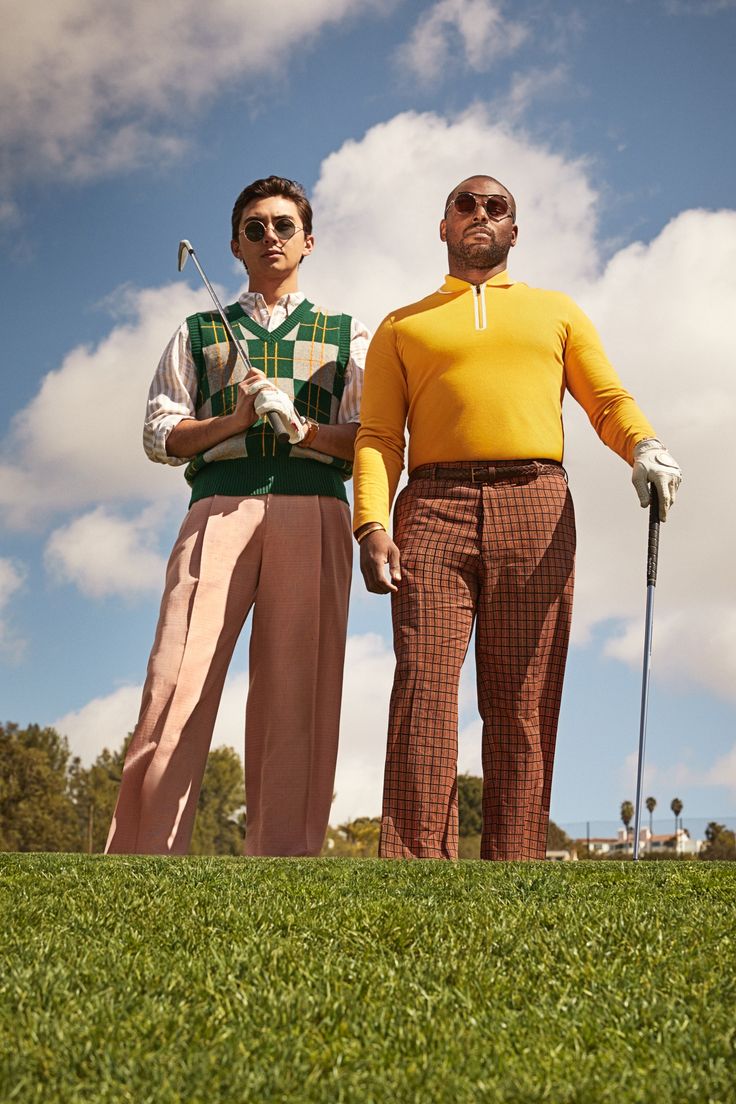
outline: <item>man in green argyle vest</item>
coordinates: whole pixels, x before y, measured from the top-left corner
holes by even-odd
[[[311,206],[300,184],[273,175],[253,182],[240,194],[233,209],[231,250],[248,271],[248,290],[225,311],[253,369],[245,370],[216,312],[194,314],[181,325],[164,352],[150,388],[143,444],[152,461],[185,466],[192,499],[169,561],[158,626],[144,688],[140,715],[128,752],[107,845],[108,853],[187,853],[219,701],[233,650],[248,613],[253,609],[246,716],[246,855],[317,855],[321,850],[332,798],[339,723],[352,552],[345,481],[350,476],[369,332],[356,319],[315,306],[298,289],[299,265],[314,249]],[[289,443],[279,441],[269,423],[270,415],[289,431]]]

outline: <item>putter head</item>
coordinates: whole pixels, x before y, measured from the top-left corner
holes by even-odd
[[[184,239],[179,242],[178,253],[178,271],[182,272],[190,253],[193,253],[193,248],[191,244],[187,239]]]

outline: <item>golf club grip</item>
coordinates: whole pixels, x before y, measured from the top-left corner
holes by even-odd
[[[647,564],[647,587],[656,585],[658,558],[659,536],[660,527],[658,494],[654,485],[650,484],[650,497]]]

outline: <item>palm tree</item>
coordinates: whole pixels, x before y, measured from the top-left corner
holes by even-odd
[[[634,807],[631,801],[624,801],[621,806],[620,815],[626,830],[626,837],[628,842],[629,836],[629,826],[634,814]]]
[[[677,834],[678,826],[678,820],[683,808],[683,803],[679,798],[675,797],[672,801],[670,806],[675,818],[675,854],[678,855],[678,838]]]
[[[657,803],[656,799],[652,796],[646,798],[645,803],[647,809],[649,813],[650,825],[650,833],[649,848],[651,851],[653,832],[653,813]]]

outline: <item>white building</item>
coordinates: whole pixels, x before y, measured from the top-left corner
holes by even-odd
[[[678,828],[676,833],[651,834],[648,826],[640,826],[639,853],[691,855],[697,855],[702,849],[704,845],[702,840],[693,840],[686,829]],[[585,838],[575,841],[581,846],[585,846],[589,843],[591,854],[629,854],[633,852],[633,828],[626,829],[622,826],[618,831],[616,837],[591,837],[589,841]]]

